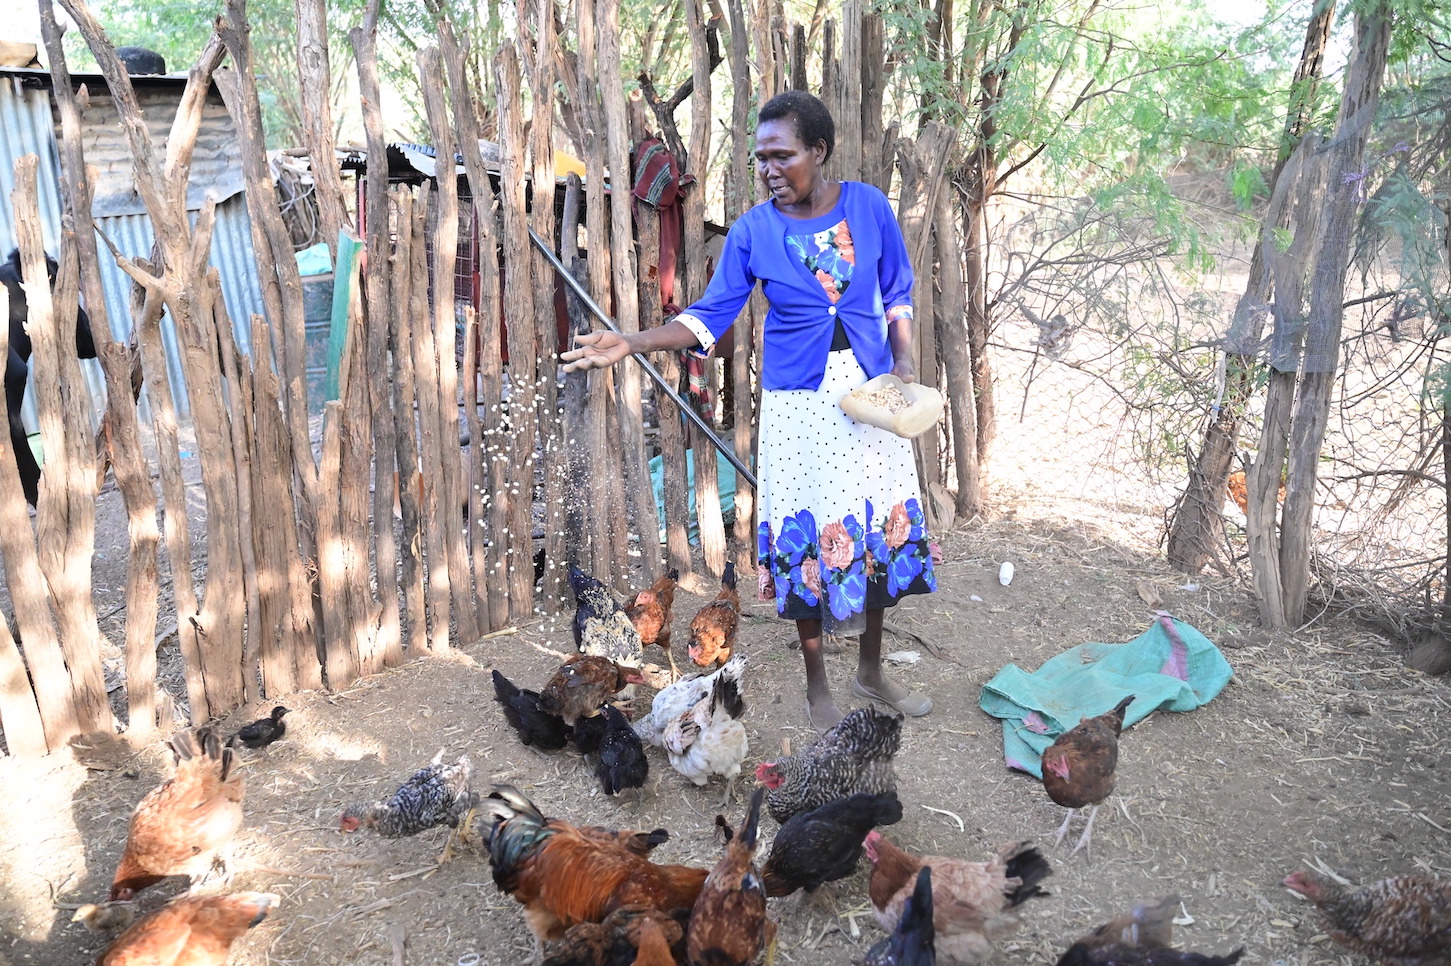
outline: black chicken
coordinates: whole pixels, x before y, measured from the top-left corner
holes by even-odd
[[[862,843],[867,833],[874,827],[896,824],[903,816],[902,806],[895,792],[890,791],[879,794],[857,793],[792,816],[778,831],[761,873],[768,897],[787,896],[801,888],[813,893],[823,883],[847,877],[855,871],[863,852]]]
[[[648,776],[648,762],[642,741],[634,731],[625,715],[612,705],[603,706],[601,717],[605,717],[605,729],[599,748],[599,761],[596,767],[596,774],[607,794],[616,795],[628,788],[640,788]]]
[[[901,918],[893,932],[873,945],[863,961],[863,966],[936,966],[934,912],[930,866],[924,866],[919,870],[912,895],[905,901]]]
[[[389,800],[349,806],[340,816],[339,827],[342,832],[352,832],[361,827],[370,827],[386,838],[409,837],[442,824],[456,831],[449,836],[439,863],[447,862],[451,856],[455,834],[462,845],[469,836],[472,816],[479,803],[479,795],[471,790],[472,762],[466,755],[450,765],[441,764],[442,751],[429,766],[419,770],[400,786]]]
[[[569,739],[575,746],[577,751],[583,755],[590,755],[598,752],[607,727],[607,718],[602,714],[596,714],[592,716],[579,718],[570,729]]]
[[[562,717],[540,709],[540,696],[538,692],[517,687],[495,668],[492,673],[496,700],[502,705],[503,712],[508,722],[518,734],[524,745],[532,745],[545,750],[558,750],[563,748],[568,741],[569,729]]]
[[[252,749],[259,749],[267,746],[284,736],[286,732],[286,725],[282,718],[291,711],[280,705],[273,708],[269,717],[256,720],[240,729],[228,743],[233,748],[239,744]]]

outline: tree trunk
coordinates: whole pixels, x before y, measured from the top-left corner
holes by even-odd
[[[1280,225],[1287,206],[1282,176],[1309,119],[1335,9],[1333,0],[1319,4],[1308,25],[1301,58],[1290,89],[1290,108],[1275,165],[1268,182],[1272,197],[1251,260],[1248,281],[1225,342],[1224,387],[1205,429],[1205,437],[1190,470],[1188,484],[1173,514],[1165,552],[1170,565],[1190,573],[1198,572],[1214,559],[1224,539],[1222,506],[1238,440],[1239,425],[1254,388],[1255,357],[1263,331],[1264,309],[1271,297],[1271,280],[1266,262],[1267,243],[1272,239],[1269,229]]]

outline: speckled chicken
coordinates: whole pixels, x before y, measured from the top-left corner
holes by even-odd
[[[931,866],[923,866],[918,872],[913,891],[904,903],[901,915],[891,934],[873,944],[863,961],[863,966],[936,966],[934,912],[932,891]]]
[[[746,709],[735,679],[726,675],[719,675],[710,693],[689,710],[679,715],[667,727],[663,736],[663,743],[672,768],[698,786],[704,786],[713,774],[727,779],[726,798],[731,797],[749,747],[746,729],[739,719]]]
[[[637,667],[622,665],[610,658],[595,655],[577,654],[567,660],[546,683],[540,694],[539,708],[545,712],[558,715],[569,725],[574,726],[579,719],[596,715],[601,705],[611,700],[628,686],[641,680]]]
[[[747,658],[740,654],[709,674],[692,674],[672,683],[658,692],[653,699],[650,712],[635,722],[635,730],[647,743],[664,748],[663,732],[676,718],[692,709],[702,700],[710,696],[718,679],[723,676],[734,680],[737,693],[744,694],[743,684]]]
[[[687,934],[687,958],[691,966],[738,966],[752,963],[762,948],[766,948],[768,965],[774,957],[776,926],[767,916],[767,897],[754,861],[764,789],[756,789],[741,828],[727,841],[724,854],[706,880],[691,913]],[[717,823],[729,831],[722,816],[717,816]]]
[[[498,669],[493,669],[492,675],[495,697],[502,707],[505,718],[518,735],[525,746],[530,745],[546,750],[560,750],[567,744],[570,728],[559,715],[549,713],[540,707],[541,695],[537,692],[520,688],[503,675]]]
[[[1112,709],[1100,715],[1083,718],[1077,726],[1060,734],[1042,756],[1042,775],[1045,789],[1052,800],[1070,810],[1058,832],[1054,845],[1061,844],[1076,809],[1092,806],[1086,827],[1070,854],[1075,854],[1090,844],[1092,827],[1100,804],[1115,789],[1118,743],[1127,709],[1134,699],[1131,694]]]
[[[1047,860],[1027,842],[1012,843],[986,863],[932,855],[914,855],[899,847],[874,830],[866,836],[865,851],[873,866],[869,881],[869,896],[880,924],[887,930],[896,930],[907,898],[913,892],[918,871],[925,866],[931,866],[936,959],[946,966],[975,966],[991,956],[994,942],[1017,929],[1022,923],[1020,906],[1031,898],[1047,895],[1038,884],[1052,872]]]
[[[782,824],[796,814],[857,792],[880,793],[896,790],[896,777],[893,759],[900,747],[903,716],[880,712],[869,706],[854,710],[812,744],[797,754],[759,765],[755,777],[768,788],[767,804],[772,817]]]
[[[467,839],[472,814],[479,802],[479,795],[471,790],[472,764],[468,756],[462,756],[454,764],[444,765],[441,751],[430,765],[415,772],[388,800],[350,806],[340,816],[339,827],[342,832],[352,832],[364,826],[387,838],[409,837],[441,825],[452,828],[439,862],[447,862],[451,857],[455,836],[462,843]]]
[[[1076,940],[1057,962],[1057,966],[1232,966],[1243,956],[1243,948],[1223,956],[1207,955],[1173,948],[1173,918],[1179,909],[1180,896],[1172,895],[1153,903],[1136,904],[1130,911],[1115,918]]]
[[[664,651],[674,677],[678,677],[678,672],[671,648],[671,638],[674,600],[680,570],[672,568],[668,573],[660,578],[648,589],[640,592],[625,603],[625,612],[638,632],[644,646],[657,645]]]
[[[1375,882],[1353,891],[1327,878],[1306,870],[1293,873],[1282,884],[1312,901],[1319,909],[1329,935],[1340,944],[1387,966],[1445,966],[1451,962],[1451,880],[1415,875],[1403,875]]]
[[[647,950],[650,957],[645,963],[675,964],[677,954],[683,961],[685,929],[689,916],[689,908],[678,908],[668,913],[642,905],[631,905],[614,910],[600,923],[589,922],[575,924],[565,931],[563,938],[548,944],[542,966],[633,966]],[[668,959],[660,959],[662,944]]]
[[[243,821],[242,803],[246,784],[234,764],[234,750],[222,746],[214,730],[203,728],[194,732],[180,732],[168,742],[176,760],[176,774],[143,797],[131,816],[125,849],[114,875],[109,901],[128,900],[137,892],[173,875],[189,875],[195,882],[216,864],[225,865],[225,851]]]
[[[604,657],[629,668],[639,668],[642,663],[642,643],[640,635],[624,610],[602,583],[577,567],[571,566],[569,570],[569,580],[577,602],[573,626],[574,640],[579,651],[584,654]]]
[[[733,653],[739,625],[741,606],[734,563],[727,561],[721,580],[721,589],[717,597],[698,611],[691,621],[688,652],[691,659],[697,666],[710,667],[729,661]]]
[[[812,893],[824,883],[841,879],[853,874],[863,853],[863,839],[873,828],[897,823],[903,816],[902,806],[895,792],[890,791],[878,794],[859,793],[827,803],[790,817],[777,832],[768,857],[761,870],[768,897],[787,896],[801,888]]]
[[[179,898],[151,912],[122,933],[97,960],[97,966],[222,966],[227,960],[233,943],[266,918],[280,900],[276,894],[245,892],[235,894]]]

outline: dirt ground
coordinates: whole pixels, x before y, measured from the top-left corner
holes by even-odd
[[[1013,839],[1030,838],[1050,848],[1052,898],[1031,902],[1025,928],[999,947],[999,964],[1051,963],[1073,937],[1136,902],[1176,892],[1184,898],[1180,944],[1211,953],[1246,946],[1246,963],[1299,964],[1353,962],[1326,938],[1307,904],[1277,885],[1288,871],[1316,861],[1357,882],[1415,870],[1451,875],[1451,774],[1440,748],[1451,723],[1451,683],[1407,670],[1395,646],[1348,623],[1329,623],[1291,636],[1259,633],[1249,597],[1229,581],[1187,580],[1112,532],[1089,524],[1006,519],[946,535],[939,594],[907,601],[890,621],[945,648],[951,662],[928,656],[896,673],[937,702],[931,716],[907,722],[898,767],[905,818],[887,834],[912,850],[979,859]],[[382,795],[439,751],[473,756],[479,783],[513,782],[550,814],[580,822],[672,831],[657,858],[710,866],[720,852],[711,834],[722,787],[691,787],[656,751],[642,803],[607,799],[577,754],[542,754],[520,745],[491,699],[490,667],[537,688],[569,641],[567,620],[555,620],[461,647],[457,659],[412,663],[338,693],[290,695],[287,738],[247,759],[246,825],[237,842],[235,888],[276,891],[282,906],[233,955],[237,964],[393,964],[390,929],[404,928],[408,964],[508,964],[529,962],[531,942],[516,903],[496,891],[485,858],[468,853],[436,869],[443,830],[399,841],[338,833],[335,819],[344,804]],[[1221,645],[1236,674],[1218,699],[1192,714],[1156,714],[1124,735],[1117,792],[1097,818],[1092,859],[1050,847],[1062,814],[1034,779],[1003,767],[1000,725],[976,707],[981,685],[1009,660],[1030,669],[1074,643],[1132,639],[1152,620],[1140,586]],[[122,846],[129,811],[167,772],[169,757],[158,743],[137,750],[116,739],[38,761],[0,760],[0,957],[19,965],[91,962],[107,941],[69,922],[71,905],[103,898]],[[739,645],[748,658],[749,767],[774,755],[783,737],[807,742],[798,654],[767,604],[753,603]],[[880,934],[867,900],[865,863],[855,876],[827,888],[814,907],[786,897],[770,904],[781,929],[779,962],[808,966],[855,963]],[[849,647],[827,659],[833,682],[843,697],[855,662]],[[702,601],[682,593],[676,600],[677,628]],[[1001,560],[1015,561],[1017,578],[1006,588],[996,580]],[[143,904],[151,906],[182,887],[171,879]],[[225,724],[232,729],[267,709],[249,706]],[[887,651],[922,649],[905,637],[887,640]],[[737,824],[745,795],[724,811]],[[776,826],[763,819],[763,855]]]

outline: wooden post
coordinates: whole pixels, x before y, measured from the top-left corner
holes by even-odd
[[[958,520],[967,521],[981,514],[981,484],[977,459],[975,409],[971,367],[967,344],[965,296],[960,248],[956,232],[957,221],[953,211],[950,191],[939,191],[934,222],[939,252],[938,265],[941,296],[937,303],[940,320],[939,330],[943,367],[946,374],[946,392],[957,487],[955,514]]]
[[[159,604],[157,496],[150,482],[149,466],[140,445],[138,414],[131,383],[132,355],[114,340],[103,293],[91,208],[92,192],[84,157],[79,105],[69,72],[52,5],[40,8],[42,29],[50,59],[55,100],[60,118],[66,204],[71,212],[82,269],[81,276],[93,337],[107,383],[107,408],[101,429],[126,507],[130,547],[127,570],[126,657],[126,689],[128,704],[128,732],[135,738],[145,738],[156,726],[156,656],[155,633]],[[8,741],[11,727],[5,724]]]
[[[736,206],[727,215],[743,213],[754,205],[756,180],[747,129],[751,103],[749,49],[742,0],[727,0],[731,27],[730,60],[733,90],[731,134],[731,181]],[[734,331],[734,352],[732,359],[735,453],[752,467],[755,450],[754,387],[752,381],[752,365],[757,295],[736,321]],[[738,573],[751,575],[756,569],[755,491],[738,477],[735,492],[735,556]],[[793,55],[799,48],[802,59],[799,85],[793,84],[794,89],[805,90],[805,33],[800,31],[793,45]]]
[[[566,557],[562,564],[590,568],[594,553],[593,541],[600,535],[588,523],[592,515],[589,499],[592,483],[588,421],[589,371],[578,371],[565,374],[562,427],[566,465],[565,519],[566,539]],[[561,258],[577,280],[587,281],[587,269],[579,253],[577,241],[584,184],[576,173],[567,175],[561,229]],[[566,299],[573,337],[591,331],[592,323],[579,300],[571,294]]]
[[[805,25],[797,23],[792,25],[792,33],[790,49],[791,63],[790,78],[790,87],[794,90],[809,90],[807,74],[807,46]]]
[[[510,617],[516,622],[528,620],[533,614],[532,508],[537,424],[537,375],[532,272],[525,196],[524,145],[520,69],[516,49],[505,45],[495,60],[502,156],[500,191],[503,221],[504,263],[504,315],[507,325],[509,387],[508,418],[513,445],[508,467],[507,492],[509,523],[503,536],[508,546],[506,573],[509,585]]]
[[[886,192],[890,184],[892,159],[884,140],[883,100],[885,83],[883,22],[880,14],[868,9],[863,11],[861,30],[859,106],[861,155],[860,178]]]
[[[10,753],[18,755],[44,755],[49,750],[36,693],[7,621],[0,619],[0,725],[4,730]],[[29,527],[9,433],[0,442],[0,527],[12,532],[11,541],[0,536],[0,550],[4,553],[7,575],[22,565],[20,559],[10,557],[11,542],[29,545]],[[37,690],[43,689],[57,701],[58,708],[74,720],[69,681],[54,637],[42,649],[50,652],[38,660],[32,655]],[[8,289],[0,285],[0,315],[9,317]],[[9,325],[0,334],[0,356],[8,355]],[[57,748],[63,739],[64,728],[57,728]],[[19,603],[12,599],[19,623]],[[42,684],[40,678],[42,669],[49,680]],[[20,522],[27,524],[24,531],[17,529]]]
[[[485,529],[485,475],[481,472],[484,466],[482,452],[487,444],[479,414],[479,322],[476,307],[467,305],[464,309],[464,413],[470,441],[466,502],[466,517],[469,529],[470,564],[473,570],[476,608],[475,614],[480,630],[486,633],[490,628],[487,593],[482,583],[489,569],[488,548]]]
[[[407,623],[407,658],[417,658],[428,651],[428,621],[423,554],[423,539],[419,490],[420,484],[413,364],[413,319],[425,320],[414,297],[413,248],[415,218],[412,194],[401,185],[390,192],[396,242],[388,264],[392,281],[392,298],[389,316],[393,377],[391,388],[395,436],[402,557],[401,575]]]
[[[331,110],[331,76],[329,67],[327,10],[325,0],[295,0],[296,45],[304,141],[307,146],[324,242],[335,256],[340,232],[352,228],[335,153],[334,126]]]
[[[573,603],[565,565],[562,434],[558,410],[557,370],[559,365],[555,291],[562,283],[544,257],[531,244],[536,340],[539,350],[537,386],[538,396],[538,428],[542,461],[545,567],[542,580],[542,606],[551,613]],[[555,246],[555,173],[552,137],[553,133],[556,35],[553,0],[538,0],[530,5],[534,16],[535,53],[531,75],[532,124],[530,130],[530,151],[532,175],[532,201],[529,214],[530,226],[538,236]],[[532,569],[532,541],[527,545]]]
[[[849,180],[861,180],[863,145],[862,112],[863,20],[866,10],[864,0],[844,0],[842,10],[841,55],[837,78],[838,96],[838,109],[834,116],[836,123],[836,147],[833,157],[837,177]]]
[[[449,119],[438,47],[426,47],[416,54],[421,78],[439,78],[439,83],[423,83],[423,96],[436,151],[435,179],[437,202],[433,242],[433,304],[439,415],[438,438],[442,476],[438,483],[440,511],[433,524],[443,529],[453,620],[460,638],[469,642],[480,636],[460,513],[464,503],[460,446],[454,278],[457,261],[459,211],[453,127]]]
[[[704,184],[710,149],[711,67],[706,41],[702,0],[686,0],[686,13],[690,36],[694,86],[691,98],[692,113],[689,160],[690,171],[697,176],[698,185],[684,196],[684,240],[686,275],[686,305],[701,297],[709,280],[704,233],[705,211]],[[726,560],[726,546],[720,502],[716,452],[712,443],[692,424],[690,431],[693,455],[697,516],[702,553],[706,568],[717,578],[722,574]],[[706,362],[713,390],[716,360]]]
[[[479,356],[483,410],[480,418],[482,437],[474,438],[473,485],[487,504],[488,528],[481,527],[481,519],[470,516],[475,544],[487,534],[487,569],[475,569],[476,596],[480,604],[480,625],[496,631],[508,621],[507,544],[503,537],[508,527],[508,507],[503,498],[508,451],[502,428],[502,360],[499,305],[499,252],[495,221],[496,194],[482,158],[474,97],[463,69],[468,53],[455,38],[451,22],[442,19],[439,24],[441,50],[448,72],[460,147],[468,178],[478,239],[479,305]]]
[[[618,3],[613,0],[596,0],[596,17],[599,29],[595,40],[600,89],[604,110],[607,160],[613,178],[610,199],[610,237],[611,265],[617,322],[624,333],[639,331],[638,293],[629,184],[630,165],[625,96],[620,66]],[[643,432],[641,373],[634,361],[628,358],[618,367],[617,396],[626,491],[626,506],[632,531],[640,536],[641,579],[649,584],[660,575],[660,554],[658,540],[645,539],[657,526]]]
[[[109,730],[114,726],[100,664],[100,631],[91,595],[90,569],[94,552],[94,514],[96,487],[86,400],[78,392],[83,385],[76,356],[75,315],[67,311],[58,319],[53,305],[77,305],[76,256],[74,250],[64,251],[54,301],[46,269],[38,205],[38,156],[28,154],[16,162],[12,206],[28,305],[27,332],[33,341],[29,378],[36,399],[46,456],[37,511],[39,569],[48,587],[73,692],[78,725],[83,732]]]

